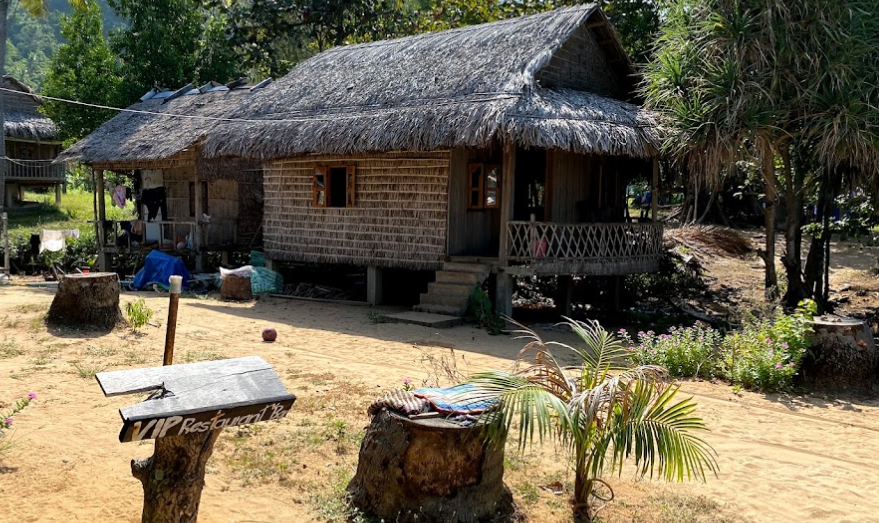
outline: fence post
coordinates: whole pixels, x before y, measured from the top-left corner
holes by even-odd
[[[0,217],[2,220],[2,227],[4,246],[4,274],[11,279],[10,271],[11,273],[10,262],[10,251],[8,229],[8,214],[4,211]]]

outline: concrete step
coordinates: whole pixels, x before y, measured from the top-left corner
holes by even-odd
[[[434,295],[439,295],[469,298],[475,288],[475,284],[465,284],[440,282],[430,282],[428,289],[428,293]]]
[[[472,291],[472,287],[482,282],[484,278],[480,274],[473,272],[466,272],[441,270],[436,272],[436,277],[435,279],[437,283],[446,283],[465,284],[470,286]]]
[[[420,297],[420,305],[439,305],[455,307],[463,307],[466,309],[468,302],[468,297],[439,295],[428,293],[422,293]]]
[[[466,306],[459,307],[429,304],[421,304],[413,307],[413,311],[419,312],[430,313],[442,315],[448,315],[458,317],[463,317],[466,312]]]
[[[399,323],[412,324],[435,328],[450,328],[462,324],[463,320],[459,315],[441,314],[428,312],[410,311],[400,313],[383,315],[382,320],[389,323]]]
[[[472,263],[450,262],[444,262],[443,267],[443,271],[450,271],[474,273],[487,277],[490,272],[490,267],[486,265]]]

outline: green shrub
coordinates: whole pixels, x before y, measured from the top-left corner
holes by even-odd
[[[796,313],[789,316],[778,310],[763,319],[751,318],[746,320],[741,330],[730,334],[722,342],[723,364],[723,372],[726,378],[735,384],[748,388],[765,391],[783,391],[792,389],[794,378],[799,371],[800,362],[809,347],[811,328],[807,322],[811,315],[810,310],[802,308]]]
[[[656,365],[665,367],[673,376],[714,378],[719,370],[720,356],[718,350],[722,334],[705,323],[697,322],[693,327],[670,327],[669,333],[658,335],[651,331],[637,333],[637,342],[633,342],[628,333],[621,329],[618,334],[628,343],[634,362],[639,365]]]
[[[474,315],[481,326],[484,326],[491,335],[496,335],[501,333],[506,325],[506,322],[493,310],[491,301],[488,295],[480,285],[476,285],[469,299],[468,309],[470,313]]]
[[[763,318],[749,317],[741,328],[724,336],[709,325],[699,322],[691,327],[672,327],[667,334],[658,335],[652,331],[639,332],[634,340],[623,328],[618,334],[628,343],[632,359],[639,365],[658,365],[666,368],[674,376],[682,377],[723,378],[738,386],[761,391],[785,391],[791,389],[800,367],[800,363],[810,344],[811,327],[808,323],[815,311],[814,301],[802,302],[796,313],[788,315],[778,308]]]
[[[148,306],[143,298],[139,298],[132,302],[129,302],[126,306],[126,312],[129,323],[135,331],[144,326],[149,322],[153,315],[153,311]]]

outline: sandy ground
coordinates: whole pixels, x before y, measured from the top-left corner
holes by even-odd
[[[212,523],[343,521],[345,514],[340,499],[355,467],[368,402],[384,390],[399,386],[407,376],[417,383],[441,380],[428,358],[449,360],[452,347],[460,371],[509,367],[522,343],[467,326],[440,331],[414,326],[371,323],[368,308],[268,298],[244,305],[184,297],[180,308],[176,362],[258,354],[274,366],[290,391],[300,396],[289,419],[224,431],[209,465],[199,521]],[[40,321],[53,296],[49,292],[17,286],[0,287],[0,401],[7,403],[34,391],[38,401],[15,418],[17,447],[0,458],[0,522],[139,521],[142,495],[140,483],[130,475],[129,461],[152,453],[152,443],[118,443],[121,424],[117,409],[140,400],[139,396],[104,398],[92,376],[93,371],[161,364],[167,298],[153,293],[142,294],[157,316],[138,336],[125,329],[101,336],[49,331]],[[879,472],[874,461],[879,452],[879,400],[737,393],[726,384],[686,382],[683,391],[694,395],[711,431],[706,438],[717,451],[720,473],[706,482],[675,485],[636,479],[628,472],[613,482],[618,498],[602,515],[606,522],[855,522],[879,521]],[[506,478],[526,522],[571,521],[566,501],[573,481],[560,454],[547,446],[522,456],[508,451]],[[268,324],[277,327],[280,339],[274,344],[261,343],[259,331]],[[735,260],[737,273],[762,278],[748,260]],[[539,487],[561,480],[568,492],[559,497]],[[852,272],[857,277],[876,288],[876,278]],[[551,332],[546,337],[571,341],[566,334]],[[848,278],[841,267],[834,278]],[[123,302],[138,296],[125,294]]]

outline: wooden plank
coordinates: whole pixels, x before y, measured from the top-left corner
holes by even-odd
[[[500,266],[504,266],[508,265],[507,261],[508,239],[507,223],[513,219],[515,193],[514,189],[516,164],[516,145],[507,142],[504,147],[502,169],[502,195],[500,221],[500,241],[498,257]]]
[[[97,373],[96,378],[106,396],[155,390],[154,396],[143,402],[119,409],[123,424],[119,437],[121,442],[133,441],[202,432],[285,417],[297,397],[288,393],[272,367],[259,357],[239,358],[142,369]]]
[[[119,436],[120,442],[139,441],[164,437],[198,433],[265,421],[277,420],[286,417],[295,400],[295,396],[291,395],[287,398],[266,402],[245,404],[189,414],[162,416],[132,420],[125,420]]]
[[[258,370],[271,369],[271,366],[260,357],[251,356],[246,357],[167,366],[104,372],[97,373],[95,377],[106,397],[128,394],[145,392],[161,389],[163,384],[167,381],[201,375],[211,374],[218,377],[231,374]]]

